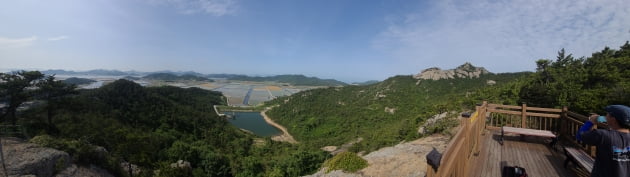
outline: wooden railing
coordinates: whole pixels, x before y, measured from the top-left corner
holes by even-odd
[[[472,164],[473,154],[479,154],[480,137],[484,131],[486,110],[487,104],[485,101],[481,106],[476,106],[476,112],[472,114],[469,118],[461,118],[460,130],[456,133],[447,146],[447,148],[444,152],[441,161],[443,162],[438,169],[435,169],[428,164],[427,177],[440,176],[466,176],[470,164]]]
[[[476,112],[468,119],[461,119],[460,129],[452,138],[442,156],[441,163],[437,169],[433,168],[431,165],[427,165],[427,177],[452,177],[467,176],[470,165],[474,159],[472,155],[479,152],[480,137],[483,133],[485,129],[499,129],[503,126],[507,126],[532,129],[547,130],[554,132],[565,142],[569,142],[571,145],[581,147],[595,157],[595,147],[585,145],[576,141],[575,137],[579,128],[584,122],[588,120],[587,116],[581,115],[570,111],[565,107],[562,109],[558,109],[534,107],[529,107],[525,104],[518,106],[509,105],[489,104],[484,101],[481,105],[476,107]],[[607,128],[607,125],[599,123],[595,128]]]
[[[563,118],[561,123],[562,125],[559,130],[561,135],[560,137],[563,141],[568,143],[573,146],[582,148],[592,156],[595,157],[595,150],[596,152],[595,146],[587,145],[583,143],[576,140],[576,135],[579,129],[588,119],[588,117],[583,115],[566,110],[564,110],[563,114]],[[596,128],[603,129],[607,129],[609,125],[602,123],[598,123],[593,127]]]
[[[504,126],[544,130],[556,130],[560,123],[559,118],[561,117],[562,109],[557,109],[533,107],[527,107],[526,103],[521,106],[504,105],[492,104],[488,104],[487,110],[490,114],[489,116],[487,125],[489,129],[495,129]]]

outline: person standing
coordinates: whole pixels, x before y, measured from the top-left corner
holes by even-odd
[[[630,107],[623,105],[610,105],[605,108],[607,114],[605,117],[607,123],[610,129],[600,129],[590,130],[597,121],[598,115],[590,115],[589,120],[582,126],[586,129],[591,131],[581,132],[581,138],[584,143],[597,146],[597,151],[593,169],[590,177],[630,177]]]

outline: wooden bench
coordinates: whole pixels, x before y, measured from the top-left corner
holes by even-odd
[[[503,144],[504,138],[504,134],[506,133],[510,133],[522,135],[545,137],[551,138],[552,141],[549,145],[555,150],[554,146],[555,147],[557,140],[557,136],[550,131],[544,130],[540,130],[521,128],[519,128],[504,126],[502,127],[501,128],[501,137],[499,142],[502,146]]]
[[[571,161],[575,164],[579,165],[585,169],[590,173],[591,173],[593,168],[594,162],[595,161],[589,154],[584,151],[583,150],[571,147],[565,147],[564,150],[567,157],[564,163],[564,165],[565,169],[570,161]]]

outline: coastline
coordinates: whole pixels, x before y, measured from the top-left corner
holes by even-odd
[[[263,117],[266,122],[271,125],[281,130],[282,132],[282,134],[273,136],[271,138],[272,140],[277,141],[287,142],[293,144],[299,143],[289,134],[289,133],[286,128],[279,124],[273,121],[270,117],[266,115],[267,110],[271,110],[271,107],[269,107],[260,113]]]

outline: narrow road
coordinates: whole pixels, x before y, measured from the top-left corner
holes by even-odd
[[[272,107],[268,107],[263,111],[262,110],[261,114],[266,122],[271,125],[279,129],[283,132],[281,135],[277,135],[272,137],[272,140],[277,141],[287,142],[293,144],[299,143],[289,134],[289,133],[286,128],[279,124],[275,122],[268,116],[266,114],[267,111],[272,109]]]

